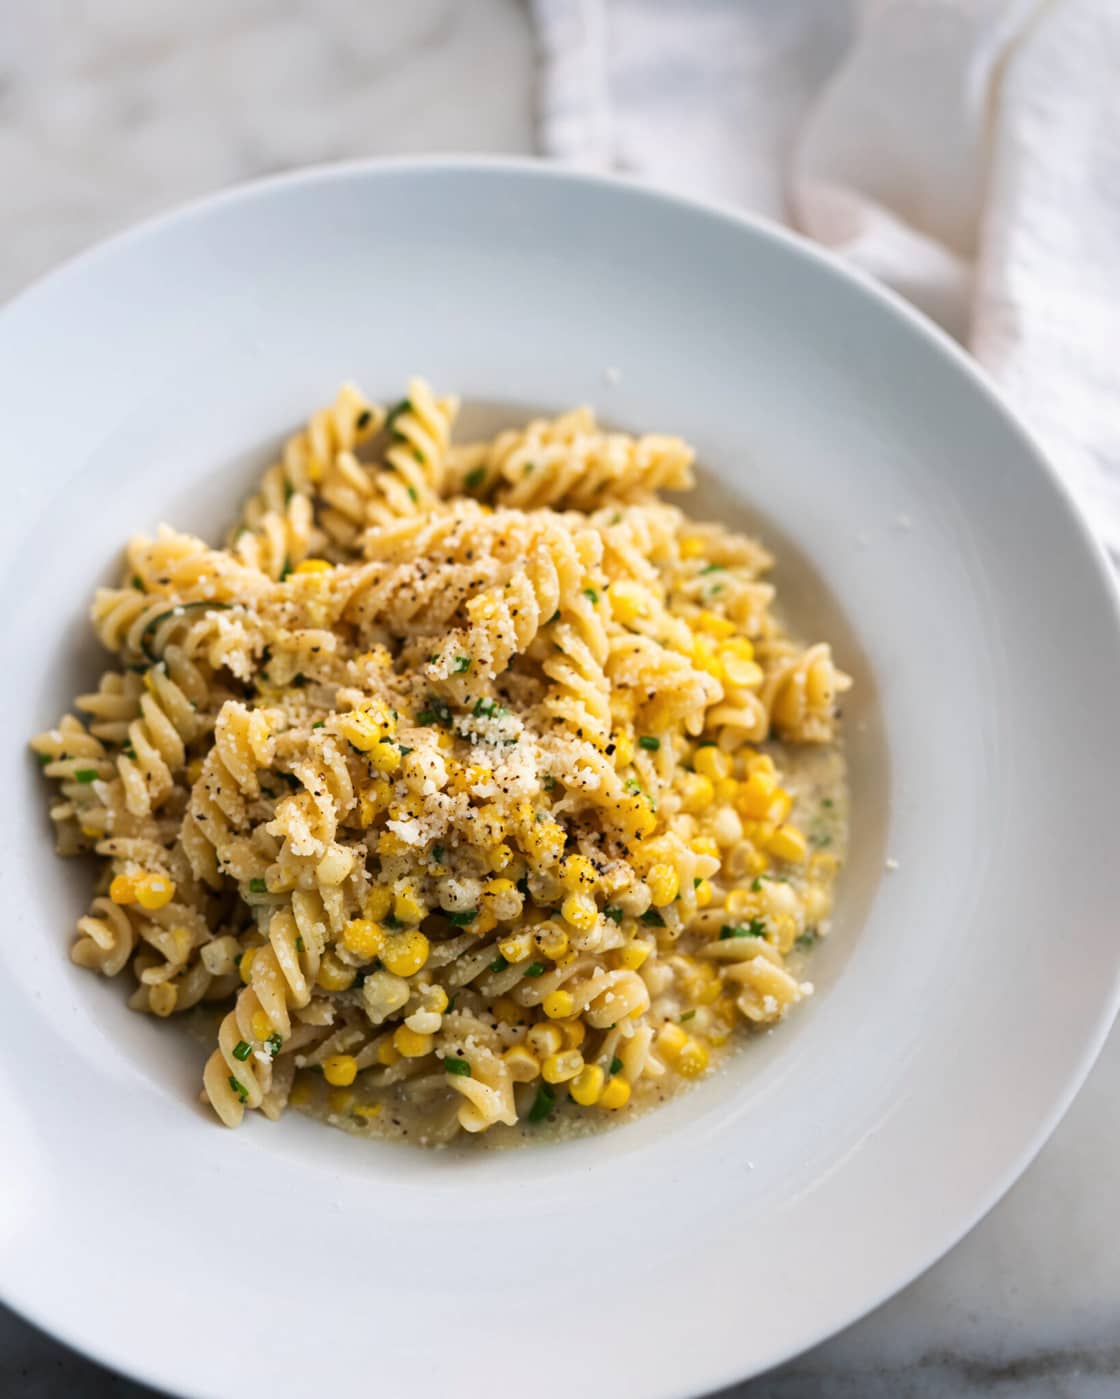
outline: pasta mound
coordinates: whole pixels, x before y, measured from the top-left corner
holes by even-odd
[[[824,644],[797,646],[773,618],[768,553],[752,539],[690,519],[656,493],[692,485],[692,451],[678,438],[604,432],[586,408],[465,446],[449,442],[458,404],[417,380],[389,413],[349,385],[283,449],[223,549],[166,527],[130,542],[121,587],[97,590],[91,617],[116,666],[33,746],[59,793],[52,810],[60,853],[97,852],[101,876],[72,951],[74,962],[108,976],[132,972],[131,1007],[164,1018],[207,1002],[227,1005],[204,1075],[204,1095],[225,1125],[326,1093],[331,1117],[368,1124],[386,1111],[425,1144],[566,1113],[612,1115],[705,1071],[738,1024],[770,1025],[806,994],[789,955],[826,927],[836,855],[811,848],[782,775],[783,754],[834,742],[837,696],[849,685]]]

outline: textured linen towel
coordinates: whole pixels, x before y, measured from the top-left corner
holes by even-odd
[[[1113,554],[1120,561],[1120,0],[622,0],[533,0],[542,61],[541,138],[546,153],[585,168],[626,172],[687,193],[737,204],[792,225],[895,288],[969,347],[1041,440]]]

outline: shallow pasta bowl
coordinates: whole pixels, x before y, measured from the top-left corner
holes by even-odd
[[[0,1286],[7,1301],[72,1344],[165,1388],[194,1394],[356,1392],[431,1393],[569,1395],[574,1373],[629,1395],[692,1395],[766,1368],[855,1319],[936,1259],[1012,1184],[1070,1102],[1110,1026],[1120,984],[1120,869],[1109,848],[1120,753],[1107,739],[1120,690],[1120,631],[1106,565],[1042,457],[969,363],[922,320],[795,239],[744,219],[630,186],[517,163],[439,162],[344,166],[268,182],[193,207],[106,245],[32,289],[0,315],[7,507],[0,524],[7,578],[3,835],[9,872],[0,982],[0,1107],[6,1136],[0,1210]],[[195,1103],[202,1050],[124,1008],[122,992],[71,967],[65,954],[90,871],[56,864],[37,775],[21,741],[62,712],[99,664],[85,631],[86,597],[114,564],[122,537],[164,519],[215,538],[284,432],[349,376],[386,398],[414,371],[506,421],[588,400],[623,428],[677,432],[696,443],[704,485],[692,506],[758,532],[779,556],[778,582],[795,629],[828,637],[855,682],[846,710],[853,793],[851,848],[832,936],[813,962],[816,997],[717,1076],[618,1132],[533,1151],[429,1154],[356,1141],[295,1116],[226,1133]]]

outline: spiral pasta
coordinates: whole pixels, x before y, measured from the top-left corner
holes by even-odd
[[[605,431],[584,408],[473,444],[450,443],[459,403],[416,379],[388,411],[349,385],[282,448],[221,549],[165,526],[130,541],[119,586],[95,592],[94,631],[116,661],[65,717],[31,741],[56,795],[50,810],[60,853],[94,852],[101,875],[71,952],[79,967],[133,980],[130,1007],[165,1019],[211,1003],[220,1011],[202,1093],[226,1126],[298,1105],[351,1130],[438,1146],[459,1134],[536,1135],[625,1118],[707,1071],[740,1031],[775,1023],[809,994],[803,959],[829,926],[832,882],[843,855],[845,814],[837,703],[850,684],[824,642],[802,646],[777,621],[766,549],[718,524],[697,523],[655,494],[692,485],[693,453],[679,438]]]

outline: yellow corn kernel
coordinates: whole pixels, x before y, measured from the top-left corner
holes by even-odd
[[[673,1023],[667,1023],[658,1031],[655,1042],[657,1050],[674,1065],[678,1055],[685,1046],[689,1038],[685,1031],[678,1025]]]
[[[377,1057],[379,1063],[384,1066],[391,1067],[400,1061],[401,1055],[390,1039],[386,1039],[378,1046]]]
[[[567,1047],[572,1048],[579,1048],[583,1043],[586,1037],[586,1027],[581,1020],[576,1019],[566,1021],[562,1026],[563,1033]]]
[[[598,917],[598,911],[594,900],[587,895],[573,893],[566,896],[561,906],[562,917],[579,932],[587,932],[595,927]]]
[[[383,1110],[382,1104],[378,1103],[366,1105],[360,1105],[353,1109],[354,1116],[361,1118],[367,1121],[372,1120],[379,1116]]]
[[[488,863],[491,871],[498,872],[508,867],[514,857],[514,851],[507,843],[501,842],[489,852]]]
[[[540,935],[538,941],[538,945],[543,953],[553,961],[559,961],[568,951],[570,944],[568,936],[563,930],[549,923]]]
[[[126,905],[136,901],[135,876],[128,874],[119,874],[113,878],[109,888],[109,895],[111,900],[118,905]]]
[[[621,769],[630,765],[633,761],[635,750],[633,737],[629,732],[623,731],[614,737],[615,750],[613,756],[613,762],[616,769]]]
[[[738,888],[729,892],[726,897],[725,904],[728,913],[734,917],[738,917],[756,908],[757,902],[748,889]]]
[[[707,672],[721,682],[724,677],[723,666],[714,643],[711,638],[701,634],[694,637],[692,648],[692,656],[694,665],[698,668]]]
[[[328,1083],[336,1087],[347,1087],[353,1083],[357,1074],[357,1066],[356,1059],[350,1054],[337,1054],[326,1057],[322,1064],[323,1074]]]
[[[393,934],[386,938],[380,954],[381,960],[385,968],[394,975],[405,977],[409,976],[420,970],[427,962],[430,950],[430,944],[427,936],[417,929],[411,929],[404,932]]]
[[[776,776],[776,769],[772,758],[767,754],[754,753],[747,761],[747,770],[749,775],[760,772],[772,777]]]
[[[493,899],[506,897],[516,891],[516,885],[514,881],[507,878],[502,877],[489,879],[483,889],[484,896]]]
[[[713,743],[700,748],[694,755],[693,764],[696,772],[714,781],[731,775],[731,760],[727,754]]]
[[[767,819],[777,825],[784,823],[788,818],[792,810],[793,802],[791,794],[786,790],[779,788],[776,792],[767,814]]]
[[[598,1102],[603,1091],[605,1080],[604,1070],[597,1065],[585,1065],[572,1081],[569,1091],[573,1100],[582,1106],[591,1106]]]
[[[151,986],[149,993],[149,1007],[154,1014],[160,1017],[167,1017],[174,1011],[178,997],[177,988],[169,983],[165,982]]]
[[[531,934],[526,928],[510,934],[498,941],[498,949],[507,962],[515,964],[525,960],[530,954],[532,950],[532,939]]]
[[[708,879],[701,879],[694,887],[694,896],[697,907],[702,909],[711,905],[714,897],[713,887]]]
[[[366,899],[363,908],[364,917],[377,923],[389,915],[393,902],[393,892],[388,886],[378,885],[371,890]]]
[[[203,768],[203,763],[201,759],[195,759],[187,764],[186,771],[186,778],[188,783],[192,786],[198,781],[202,774]]]
[[[348,989],[354,983],[356,972],[332,953],[328,952],[322,958],[316,979],[319,986],[326,991],[340,991]]]
[[[581,854],[574,854],[567,857],[561,865],[560,876],[566,888],[570,891],[579,891],[590,892],[598,882],[598,872],[591,860]]]
[[[544,1059],[560,1051],[563,1044],[563,1037],[562,1030],[554,1024],[537,1023],[531,1027],[527,1035],[527,1041],[539,1058]]]
[[[734,802],[740,790],[741,784],[731,777],[719,778],[714,784],[715,797],[719,804],[730,804]]]
[[[694,625],[701,631],[718,639],[722,639],[731,636],[735,630],[735,626],[733,622],[708,610],[702,610],[695,618]]]
[[[245,985],[249,985],[251,978],[251,971],[253,962],[256,956],[257,949],[253,948],[249,948],[241,954],[239,964],[239,971],[241,979]]]
[[[378,854],[386,856],[395,856],[409,853],[410,847],[402,838],[392,831],[385,830],[380,833],[378,840]]]
[[[690,850],[697,854],[706,855],[714,859],[720,859],[720,849],[716,841],[710,836],[695,836],[688,842]]]
[[[430,1052],[434,1043],[432,1035],[417,1033],[404,1024],[398,1026],[393,1035],[393,1046],[403,1058],[417,1058],[422,1057]]]
[[[144,909],[154,911],[166,906],[173,898],[176,886],[172,880],[157,874],[143,874],[134,880],[135,898]]]
[[[836,874],[840,863],[837,857],[830,852],[819,851],[813,854],[809,863],[809,870],[812,875],[825,879],[830,879]]]
[[[683,811],[692,814],[698,814],[709,808],[715,800],[715,789],[711,779],[700,773],[681,773],[679,780],[679,788]]]
[[[676,1071],[684,1078],[693,1078],[699,1076],[709,1067],[709,1057],[707,1049],[699,1040],[690,1036],[678,1052],[675,1062]]]
[[[609,954],[612,965],[617,969],[638,971],[648,958],[652,950],[650,945],[641,941],[633,941],[620,948],[615,949]]]
[[[521,1023],[528,1018],[528,1011],[509,996],[501,996],[492,1003],[492,1010],[496,1017],[504,1023],[513,1025]]]
[[[556,1084],[566,1082],[576,1077],[584,1066],[582,1054],[576,1049],[555,1053],[544,1059],[541,1065],[541,1075],[547,1083]]]
[[[761,820],[766,818],[777,789],[777,785],[772,775],[757,769],[751,772],[746,782],[740,785],[738,792],[738,806],[743,815]]]
[[[331,1114],[345,1116],[349,1114],[355,1102],[355,1095],[343,1086],[332,1090],[328,1095],[328,1109]]]
[[[428,913],[427,905],[421,900],[412,884],[406,881],[397,886],[394,895],[394,915],[400,921],[410,923],[419,923]]]
[[[548,866],[555,863],[563,854],[565,839],[564,830],[555,822],[546,820],[540,822],[534,821],[526,826],[521,835],[521,842],[527,856],[541,866]]]
[[[332,566],[327,560],[319,558],[307,558],[298,564],[292,572],[296,575],[301,575],[328,572],[332,570]]]
[[[651,894],[653,905],[660,908],[671,904],[680,892],[680,879],[678,871],[669,863],[655,863],[646,876],[646,882]]]
[[[623,625],[629,625],[648,614],[650,599],[648,591],[640,584],[630,579],[621,579],[612,584],[609,596],[614,617]]]
[[[778,858],[791,863],[802,863],[807,859],[808,849],[806,838],[799,829],[791,825],[786,824],[778,827],[765,843],[768,850]]]
[[[541,1004],[546,1015],[551,1019],[564,1019],[572,1015],[575,1009],[575,1004],[571,993],[560,988],[546,996]]]
[[[358,918],[350,921],[344,928],[342,934],[342,942],[347,951],[364,960],[371,960],[377,956],[384,942],[385,934],[381,926],[368,918]]]
[[[386,775],[392,775],[398,772],[402,763],[402,756],[396,744],[391,740],[383,738],[367,752],[367,758],[373,768]]]
[[[703,557],[706,550],[706,544],[702,536],[692,535],[684,535],[679,542],[679,550],[681,559],[694,559]]]
[[[541,1068],[539,1059],[524,1045],[515,1045],[505,1052],[503,1059],[509,1070],[511,1078],[516,1082],[528,1082],[539,1076]]]
[[[487,904],[483,904],[476,917],[471,923],[467,930],[477,935],[483,935],[492,931],[497,925],[498,920],[492,909]]]
[[[630,1099],[631,1093],[630,1084],[620,1076],[615,1076],[610,1078],[597,1100],[597,1106],[610,1110],[618,1110],[626,1106]]]
[[[312,1099],[313,1077],[310,1072],[300,1072],[295,1077],[287,1101],[289,1106],[297,1107],[305,1106]]]
[[[273,1031],[270,1019],[263,1010],[258,1009],[252,1013],[250,1025],[252,1035],[255,1040],[262,1041],[267,1040]]]

